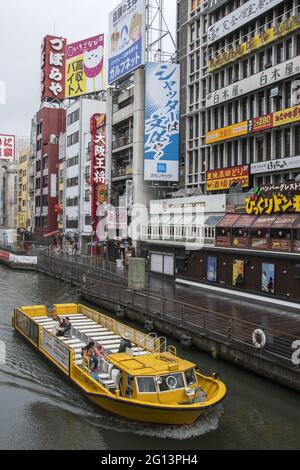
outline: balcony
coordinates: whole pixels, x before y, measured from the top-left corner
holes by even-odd
[[[215,246],[216,236],[216,231],[215,227],[203,225],[176,225],[178,226],[170,225],[147,225],[142,227],[142,241],[157,242],[169,244],[171,242],[180,245],[188,243],[190,245],[195,245],[195,249],[199,249],[200,246]]]
[[[120,148],[130,145],[132,145],[133,141],[133,136],[131,135],[125,135],[121,137],[112,142],[112,149],[113,151]]]
[[[112,177],[113,179],[129,177],[132,176],[133,172],[133,168],[132,164],[130,164],[126,166],[120,166],[116,168],[113,168],[112,173]]]

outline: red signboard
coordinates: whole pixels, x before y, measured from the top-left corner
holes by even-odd
[[[207,171],[207,176],[206,187],[208,192],[212,191],[223,190],[227,190],[231,188],[232,184],[236,183],[240,183],[244,189],[249,187],[249,165],[233,167],[217,170]]]
[[[91,209],[93,232],[96,233],[97,225],[97,216],[98,208],[108,202],[108,191],[106,165],[106,116],[103,114],[94,114],[91,119],[91,139],[92,143],[91,174],[92,195],[91,202],[92,206]]]
[[[6,160],[10,161],[14,160],[15,156],[15,136],[13,135],[0,134],[0,160]]]
[[[260,132],[273,127],[273,114],[267,114],[269,115],[261,116],[257,117],[252,120],[249,121],[249,131],[256,132]]]
[[[47,35],[42,42],[41,65],[41,99],[47,99],[65,100],[65,73],[66,67],[65,63],[66,57],[66,39]]]

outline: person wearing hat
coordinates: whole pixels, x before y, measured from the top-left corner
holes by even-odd
[[[132,349],[132,345],[130,340],[128,334],[124,334],[121,339],[120,347],[118,353],[125,353],[127,349]]]

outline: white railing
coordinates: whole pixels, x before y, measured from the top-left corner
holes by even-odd
[[[142,226],[142,237],[143,241],[173,241],[174,243],[178,242],[201,243],[207,245],[215,245],[216,233],[216,229],[215,227],[199,225],[176,225],[151,225],[147,226]]]

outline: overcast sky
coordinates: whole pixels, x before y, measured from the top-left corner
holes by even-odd
[[[40,47],[42,39],[46,34],[51,34],[66,37],[69,43],[96,35],[103,32],[108,33],[108,20],[109,12],[115,8],[120,2],[119,0],[7,0],[1,6],[0,49],[0,79],[6,83],[6,105],[0,104],[0,133],[15,134],[21,136],[29,135],[31,119],[39,107],[40,85]],[[170,27],[174,33],[176,17],[176,0],[165,0],[166,8],[166,17],[170,23]]]

